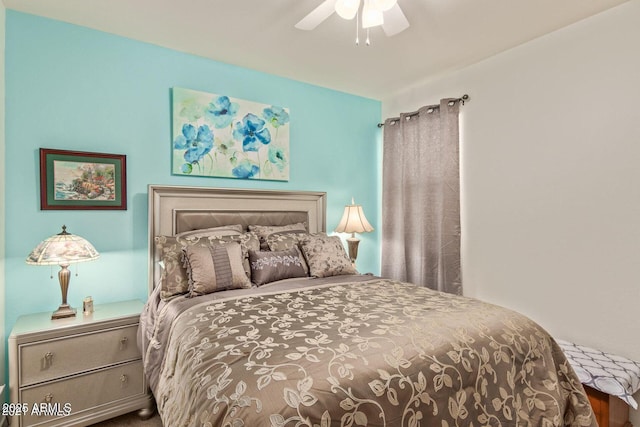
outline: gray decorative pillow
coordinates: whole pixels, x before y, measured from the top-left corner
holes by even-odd
[[[243,234],[222,236],[213,237],[209,237],[208,240],[210,244],[225,244],[229,242],[236,242],[240,244],[243,258],[243,264],[247,277],[250,277],[251,271],[249,263],[249,250],[260,250],[260,245],[259,240],[256,234],[252,232],[247,232]]]
[[[250,251],[249,256],[251,271],[252,282],[259,286],[275,281],[295,277],[307,277],[306,265],[302,255],[297,247],[296,246],[284,251]]]
[[[187,273],[184,263],[183,249],[188,246],[209,246],[208,239],[185,240],[183,239],[178,240],[175,236],[155,236],[156,252],[159,256],[162,263],[161,284],[161,288],[160,295],[163,300],[168,300],[176,296],[189,292],[189,285]]]
[[[310,236],[306,231],[289,230],[287,231],[276,232],[266,236],[265,240],[268,246],[269,250],[274,251],[281,251],[289,249],[293,247],[297,246],[300,241]]]
[[[358,274],[358,272],[352,264],[347,254],[340,238],[335,236],[311,235],[299,243],[300,248],[306,259],[309,268],[309,272],[312,277],[323,277]]]
[[[251,284],[244,270],[242,263],[243,258],[240,245],[236,242],[229,242],[222,245],[213,245],[205,247],[199,246],[186,246],[185,255],[190,288],[190,296],[198,296],[229,289],[251,288]]]
[[[238,224],[236,225],[232,225],[222,226],[204,229],[192,230],[176,234],[176,237],[191,240],[202,238],[216,237],[232,235],[237,235],[242,234],[243,230],[242,225]]]
[[[306,232],[307,230],[306,224],[302,223],[296,223],[279,226],[248,225],[248,230],[254,232],[259,237],[261,248],[261,250],[269,250],[268,246],[266,242],[267,237],[271,234],[286,231],[297,231]]]

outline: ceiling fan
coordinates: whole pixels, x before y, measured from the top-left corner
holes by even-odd
[[[312,30],[325,20],[335,12],[344,19],[351,20],[359,14],[361,14],[362,28],[365,29],[381,25],[386,35],[391,36],[398,34],[408,28],[410,24],[397,3],[397,0],[362,0],[362,9],[361,6],[361,0],[325,0],[317,7],[296,24],[295,27],[302,30]]]

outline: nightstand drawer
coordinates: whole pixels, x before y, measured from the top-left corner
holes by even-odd
[[[136,342],[137,336],[137,324],[108,330],[104,330],[22,345],[19,347],[20,383],[23,387],[89,370],[96,369],[122,362],[141,358]]]
[[[66,403],[72,417],[82,411],[87,410],[97,411],[101,405],[109,404],[138,395],[143,397],[147,391],[144,384],[142,362],[136,361],[87,374],[24,389],[21,393],[21,402],[28,404],[29,408],[29,413],[23,417],[22,426],[29,426],[46,425],[47,422],[58,417],[54,415],[31,415],[33,406],[45,403],[50,403],[49,407],[53,407],[57,404],[60,411],[64,411]]]

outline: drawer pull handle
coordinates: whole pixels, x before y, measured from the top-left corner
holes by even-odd
[[[44,403],[47,404],[51,404],[53,401],[53,394],[51,393],[47,393],[44,397]],[[45,411],[40,411],[37,415],[38,417],[42,417],[46,415]]]
[[[120,341],[120,349],[123,350],[126,348],[128,342],[128,338],[126,337],[122,337]]]
[[[128,381],[128,379],[127,375],[123,374],[120,376],[121,386],[121,387],[125,387]]]
[[[46,352],[44,356],[46,368],[52,365],[53,361],[53,356],[54,356],[52,352]]]

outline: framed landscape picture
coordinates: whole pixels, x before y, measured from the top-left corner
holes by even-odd
[[[126,155],[61,150],[40,148],[40,176],[41,210],[127,210],[126,183]]]

